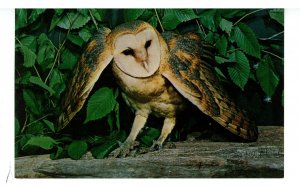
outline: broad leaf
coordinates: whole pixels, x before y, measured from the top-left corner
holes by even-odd
[[[16,19],[15,28],[16,30],[23,27],[27,25],[28,20],[27,19],[27,9],[16,9],[15,13],[16,15]]]
[[[91,152],[94,158],[99,159],[101,159],[105,157],[111,152],[118,147],[119,147],[119,142],[121,142],[125,140],[126,138],[126,133],[124,131],[120,131],[120,132],[114,134],[114,132],[105,143],[99,146],[95,147],[91,149]]]
[[[19,122],[17,118],[15,118],[15,136],[19,135],[20,131],[21,131]]]
[[[77,140],[79,141],[74,141],[69,145],[68,150],[68,154],[72,159],[77,160],[79,159],[87,152],[88,146],[86,142],[82,140]]]
[[[62,62],[59,66],[59,69],[72,70],[76,64],[78,60],[79,56],[78,54],[74,54],[74,53],[67,49],[66,49],[62,51],[61,58]]]
[[[279,82],[279,78],[277,74],[274,72],[274,68],[271,60],[270,57],[267,57],[262,59],[256,71],[256,75],[260,85],[263,90],[268,97],[271,97],[274,93]]]
[[[50,96],[56,92],[50,87],[43,82],[40,78],[33,76],[29,78],[29,80],[30,82],[39,86],[45,89],[46,90],[50,93]]]
[[[269,13],[270,17],[275,20],[283,26],[284,26],[284,13],[283,11],[285,10],[281,9],[272,9],[274,10],[270,10]]]
[[[218,64],[222,64],[228,62],[233,62],[228,60],[230,59],[228,59],[223,57],[217,56],[215,56],[215,59]]]
[[[36,50],[37,43],[36,36],[26,35],[25,36],[20,39],[20,40],[22,44],[23,45],[27,47],[33,52],[37,51]]]
[[[227,50],[227,44],[228,46],[227,38],[225,36],[221,36],[217,41],[216,43],[216,47],[220,55],[221,54],[222,56],[226,56]]]
[[[31,137],[27,142],[23,148],[23,149],[27,146],[34,146],[39,147],[43,149],[48,150],[52,149],[57,143],[53,138],[46,136],[42,136],[38,137]]]
[[[32,67],[35,63],[37,57],[35,53],[30,49],[26,46],[25,45],[21,45],[21,50],[23,54],[24,57],[24,61],[23,66],[28,67]]]
[[[112,112],[117,102],[116,102],[112,89],[106,87],[102,87],[104,88],[101,88],[92,95],[88,102],[87,109],[87,115],[86,119],[84,123],[86,123],[89,121],[91,121],[103,118],[105,116],[111,112]]]
[[[43,121],[52,132],[55,132],[55,130],[53,122],[49,121],[45,119],[43,119]]]
[[[46,9],[33,9],[29,17],[29,22],[31,23],[35,21],[41,14],[45,12]]]
[[[204,15],[199,17],[201,23],[207,28],[212,31],[216,31],[215,20],[214,21],[214,16],[210,15]]]
[[[250,55],[255,57],[260,58],[260,46],[256,37],[254,33],[250,27],[243,23],[239,23],[234,29],[233,38],[239,47],[246,53]]]
[[[86,42],[90,39],[92,35],[88,29],[87,28],[83,28],[79,33],[79,36]]]
[[[180,23],[188,21],[194,19],[198,18],[198,17],[194,12],[192,9],[167,9],[164,11],[164,15],[162,19],[162,23],[164,28],[168,30],[171,30],[177,27]]]
[[[74,13],[75,12],[71,12],[65,15],[65,16],[61,18],[57,24],[57,26],[58,26],[65,29],[77,29],[83,27],[90,19],[90,17],[89,16],[85,16],[82,14],[78,12]]]
[[[105,17],[107,10],[103,9],[94,9],[90,10],[92,14],[97,21],[103,21]]]
[[[124,12],[123,13],[125,22],[136,20],[144,13],[145,9],[124,9]]]
[[[25,104],[29,110],[30,109],[34,114],[39,115],[41,112],[41,105],[39,101],[31,90],[24,89],[23,92],[23,97]]]
[[[233,82],[243,90],[244,90],[244,86],[245,86],[249,78],[250,70],[249,62],[247,58],[243,52],[239,51],[236,51],[230,55],[230,60],[234,62],[236,62],[233,67],[228,67],[228,71],[229,75]]]
[[[76,35],[77,33],[76,34],[70,33],[67,38],[69,39],[67,40],[69,40],[74,44],[80,47],[82,47],[84,42],[84,41],[80,36]]]
[[[221,29],[221,30],[225,31],[229,36],[230,34],[232,29],[233,23],[225,19],[221,19],[219,26]]]

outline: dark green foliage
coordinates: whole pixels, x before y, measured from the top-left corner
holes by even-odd
[[[71,129],[57,132],[57,118],[61,111],[61,102],[74,68],[86,44],[101,25],[113,29],[116,25],[133,20],[143,20],[148,22],[161,32],[170,30],[182,34],[192,31],[198,33],[204,41],[216,47],[215,61],[208,61],[214,67],[216,75],[231,88],[233,96],[243,93],[247,95],[241,101],[250,100],[255,118],[265,118],[265,112],[260,113],[265,108],[274,107],[274,118],[283,108],[283,42],[284,18],[282,9],[263,10],[237,9],[216,9],[212,10],[188,9],[104,9],[16,9],[15,48],[16,55],[15,68],[16,78],[15,82],[16,96],[15,141],[16,156],[49,153],[52,160],[67,157],[74,159],[80,159],[87,151],[91,151],[94,158],[104,158],[122,142],[126,139],[133,120],[133,113],[127,108],[119,95],[119,90],[113,82],[113,75],[104,73],[99,86],[95,87],[78,117],[69,125]],[[152,126],[143,130],[138,138],[142,145],[151,146],[153,141],[159,136],[162,122],[150,120],[147,125]],[[175,129],[174,133],[177,137],[186,132],[182,129]],[[263,27],[254,21],[267,22]],[[196,122],[188,122],[197,126]],[[267,29],[273,31],[267,33]],[[264,99],[268,103],[262,103]],[[269,101],[274,99],[274,103]]]

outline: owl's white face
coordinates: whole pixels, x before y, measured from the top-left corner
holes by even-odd
[[[116,38],[114,45],[114,54],[113,52],[114,60],[115,64],[116,62],[117,67],[121,69],[125,73],[131,76],[136,77],[148,77],[155,73],[158,69],[160,65],[160,57],[161,53],[159,39],[157,34],[154,29],[148,28],[141,31],[136,34],[130,34],[132,33],[122,35]]]

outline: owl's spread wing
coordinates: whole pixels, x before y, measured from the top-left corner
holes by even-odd
[[[85,101],[93,87],[96,82],[103,71],[109,64],[113,57],[111,51],[109,43],[108,45],[107,37],[111,30],[102,27],[98,32],[91,40],[87,45],[78,63],[73,72],[73,77],[72,77],[65,95],[62,102],[62,112],[58,120],[58,130],[63,129],[83,106]]]
[[[195,34],[190,33],[183,36],[172,33],[164,33],[163,35],[168,45],[170,51],[169,62],[163,64],[163,74],[181,94],[195,105],[205,114],[209,116],[228,130],[233,133],[247,140],[256,140],[258,135],[256,126],[251,122],[243,110],[239,108],[229,96],[226,91],[222,86],[213,69],[205,60],[211,56],[208,51],[201,47],[201,42],[199,37]]]

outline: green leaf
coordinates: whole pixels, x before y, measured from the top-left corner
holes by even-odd
[[[52,160],[56,160],[60,158],[63,158],[64,156],[64,149],[62,147],[58,146],[56,146],[57,148],[56,152],[52,152],[50,155],[50,157]]]
[[[64,17],[61,18],[57,24],[57,26],[58,26],[64,29],[77,29],[83,27],[88,21],[89,23],[90,18],[89,16],[85,16],[82,14],[78,12],[74,13],[75,12],[69,12],[71,13],[67,13]]]
[[[146,129],[142,132],[141,137],[142,135],[141,139],[140,139],[143,144],[149,147],[152,146],[154,140],[157,139],[160,135],[160,130],[157,130],[159,129],[149,127],[149,128]]]
[[[55,92],[52,88],[47,85],[38,77],[33,76],[29,78],[29,80],[30,82],[43,88],[49,92],[50,94],[50,96],[54,94]]]
[[[229,60],[229,59],[223,57],[217,56],[215,56],[215,59],[218,64],[222,64],[228,62],[232,62],[230,61]]]
[[[158,21],[156,16],[154,16],[152,17],[147,21],[155,28],[157,27]]]
[[[111,152],[118,147],[119,147],[119,143],[118,142],[124,141],[126,138],[126,133],[123,131],[121,131],[115,134],[111,134],[113,135],[107,140],[107,142],[102,145],[95,147],[91,149],[91,152],[94,158],[98,159],[102,159],[108,155]]]
[[[31,137],[24,146],[23,149],[27,146],[34,146],[39,147],[43,149],[48,150],[52,149],[57,143],[54,139],[48,136],[41,136],[39,137]]]
[[[79,32],[79,36],[86,42],[90,39],[92,35],[88,29],[86,28],[85,28],[81,29],[81,31]]]
[[[35,52],[36,51],[37,41],[35,36],[28,35],[24,35],[26,36],[23,36],[20,40],[22,44],[23,45],[27,47],[33,52]]]
[[[26,131],[26,133],[32,134],[37,136],[42,135],[44,134],[44,130],[45,128],[44,124],[40,121],[36,121],[35,117],[32,115],[30,115],[30,122],[31,124],[27,126]]]
[[[103,9],[94,9],[90,10],[92,14],[97,21],[103,21],[105,17],[107,10]]]
[[[125,22],[136,20],[144,13],[145,9],[124,9],[123,13]]]
[[[218,68],[216,67],[214,68],[218,76],[223,79],[227,79],[223,72]]]
[[[164,17],[163,15],[162,22],[163,26],[165,29],[170,30],[175,29],[180,23],[188,21],[194,19],[198,18],[198,17],[194,12],[192,9],[166,9],[164,12]]]
[[[271,97],[274,93],[279,82],[279,78],[277,74],[274,72],[274,68],[270,57],[269,56],[262,59],[256,71],[256,75],[260,85],[263,90],[268,97]]]
[[[204,15],[199,17],[201,23],[207,28],[212,31],[216,31],[215,21],[214,20],[214,16],[210,15]]]
[[[269,14],[271,18],[275,20],[283,26],[284,26],[284,10],[282,9],[271,9],[273,10],[269,10]]]
[[[34,114],[39,115],[40,115],[41,111],[41,104],[34,94],[31,90],[24,89],[23,92],[23,97],[25,104],[29,110],[30,109]]]
[[[46,9],[33,9],[29,17],[29,22],[32,23],[43,13],[44,13]]]
[[[234,33],[233,38],[239,47],[246,53],[250,55],[255,57],[260,58],[260,46],[256,37],[254,33],[250,27],[243,23],[239,23],[234,29]]]
[[[63,50],[63,51],[61,55],[61,59],[62,63],[59,65],[59,69],[70,70],[72,70],[75,66],[77,63],[79,56],[79,55],[74,53],[67,49]]]
[[[20,131],[20,126],[19,122],[17,118],[15,118],[15,136],[19,135]]]
[[[69,145],[68,150],[68,154],[72,159],[77,160],[81,158],[87,151],[88,150],[88,146],[86,142],[82,140],[76,140],[78,141],[74,141]]]
[[[43,119],[43,121],[48,127],[52,132],[55,132],[54,124],[52,122],[45,119]]]
[[[16,15],[15,29],[17,30],[17,29],[27,26],[27,21],[28,23],[27,16],[27,9],[16,9],[15,13]]]
[[[244,86],[245,86],[248,80],[250,73],[250,69],[249,62],[247,58],[243,52],[239,51],[236,51],[230,55],[230,60],[234,62],[236,62],[234,66],[230,67],[228,67],[228,71],[229,75],[233,82],[243,90],[244,90]]]
[[[105,87],[104,87],[102,88],[101,88],[92,95],[88,102],[87,109],[87,115],[86,119],[84,123],[86,123],[89,121],[91,121],[103,118],[105,116],[111,112],[112,112],[117,102],[116,101],[113,94],[113,90],[109,88]]]
[[[216,43],[216,47],[220,55],[221,54],[222,56],[226,56],[227,50],[227,46],[228,44],[227,39],[224,35],[222,36],[218,39]]]
[[[84,40],[79,36],[72,33],[70,33],[67,38],[69,39],[67,40],[69,40],[74,44],[80,47],[82,47],[84,43]]]
[[[62,75],[60,71],[55,68],[54,68],[49,78],[49,87],[53,89],[54,91],[55,86],[64,82],[62,80]]]
[[[36,59],[36,55],[32,50],[27,47],[28,46],[21,45],[21,50],[23,54],[24,58],[24,61],[23,66],[28,67],[32,67],[35,63]]]
[[[221,30],[225,31],[229,36],[230,34],[232,29],[233,23],[227,20],[222,18],[220,22],[219,26],[221,29]]]

